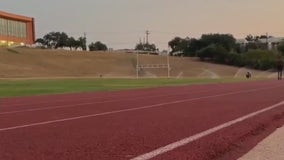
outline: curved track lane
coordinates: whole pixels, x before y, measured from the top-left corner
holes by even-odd
[[[72,94],[45,96],[25,97],[2,99],[0,111],[0,159],[44,159],[48,160],[56,159],[60,160],[67,159],[73,160],[80,159],[84,160],[95,159],[133,159],[157,149],[213,128],[228,122],[275,105],[281,103],[275,108],[201,138],[197,140],[155,156],[154,159],[208,159],[225,157],[231,146],[263,125],[267,129],[267,133],[272,131],[275,124],[279,125],[283,124],[284,108],[282,104],[284,97],[284,84],[278,81],[255,82],[228,84],[218,84],[174,87],[109,92],[93,93]],[[238,156],[230,156],[234,158]]]

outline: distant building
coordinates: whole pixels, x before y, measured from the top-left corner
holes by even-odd
[[[1,11],[0,12],[0,46],[4,46],[23,45],[30,45],[35,43],[35,31],[34,18],[8,13]]]
[[[256,40],[258,41],[248,41],[245,39],[237,39],[237,43],[243,45],[241,46],[245,46],[249,43],[255,43],[266,44],[267,42],[267,48],[270,50],[274,49],[278,46],[276,45],[279,45],[282,40],[284,40],[284,37],[273,37],[271,36],[267,38],[260,38]]]

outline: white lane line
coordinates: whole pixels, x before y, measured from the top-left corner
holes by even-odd
[[[127,101],[131,101],[141,99],[155,98],[162,97],[174,96],[185,95],[189,93],[180,93],[178,94],[171,94],[159,95],[144,97],[129,98],[121,99],[109,100],[97,102],[93,102],[83,103],[75,104],[61,105],[49,107],[34,108],[19,110],[14,111],[0,112],[0,115],[4,115],[18,113],[28,112],[39,111],[55,109],[65,108],[69,108],[81,106],[96,104],[110,103],[114,102]],[[209,92],[207,91],[204,91],[200,92],[195,92],[198,93]]]
[[[120,98],[118,99],[125,98],[129,98],[129,94],[127,97],[127,95],[123,96],[119,96],[119,94],[118,93],[114,93],[117,95],[112,95],[110,96],[108,95],[104,97],[103,96],[99,97],[75,97],[77,101],[78,100],[92,100],[106,98],[112,98],[110,99],[116,98]],[[43,100],[44,101],[40,101],[32,103],[17,103],[11,105],[14,107],[19,107],[28,105],[32,105],[47,104],[49,103],[49,101]],[[142,93],[144,94],[139,93],[139,94],[133,96],[135,96],[138,97],[136,96],[143,97],[149,95],[149,93]],[[64,100],[53,100],[53,102],[66,102],[66,99],[75,98],[73,97],[69,97]],[[10,105],[6,103],[5,105],[4,103],[2,107],[8,107],[12,106]],[[157,91],[152,91],[150,92],[154,92],[150,94],[156,94],[158,93],[154,93]],[[193,93],[193,92],[185,92],[188,93]],[[194,92],[194,94],[195,93],[197,92]],[[59,95],[60,97],[60,94]]]
[[[100,116],[113,114],[126,112],[131,111],[146,109],[151,108],[163,106],[173,104],[184,102],[184,100],[180,101],[177,101],[165,103],[163,103],[152,105],[136,108],[124,109],[122,110],[112,111],[100,113],[88,115],[75,117],[63,119],[48,121],[43,122],[35,123],[24,125],[17,126],[5,128],[1,128],[0,131],[14,130],[15,129],[24,128],[36,126],[50,124],[55,123],[68,121],[80,119],[94,117]]]
[[[15,111],[0,112],[0,116],[3,115],[19,113],[28,112],[41,111],[54,109],[69,108],[81,106],[96,104],[101,104],[105,103],[118,102],[123,100],[110,100],[108,101],[94,102],[82,103],[78,104],[62,105],[50,107],[34,108],[21,110]],[[264,90],[276,88],[282,87],[284,85],[279,85],[281,86],[268,87],[256,89],[252,89],[243,91],[231,92],[212,96],[207,96],[195,98],[189,99],[185,99],[184,102],[188,101],[192,101],[197,100],[221,96],[224,96],[233,94],[246,93],[251,92]],[[135,100],[148,98],[150,97],[137,97],[139,98],[134,98],[122,99],[125,100]],[[167,95],[163,95],[151,96],[151,98],[155,98],[162,97],[171,96],[173,95],[169,94]],[[184,95],[182,94],[175,94],[173,96],[180,95]],[[202,93],[201,91],[200,93]]]
[[[204,99],[219,97],[237,94],[243,93],[247,93],[261,90],[265,90],[263,88],[262,89],[258,89],[243,91],[226,93],[224,94],[214,95],[196,98],[180,100],[169,102],[162,103],[151,105],[135,108],[126,109],[113,111],[106,112],[93,114],[88,115],[80,116],[69,118],[54,120],[36,123],[11,127],[4,128],[0,128],[0,132],[3,131],[12,130],[22,128],[24,128],[36,126],[50,124],[68,121],[74,120],[87,118],[113,114],[126,112],[140,110],[144,109],[155,108],[175,104],[187,102]],[[271,88],[270,86],[269,88]]]
[[[157,156],[173,150],[180,147],[188,144],[196,140],[200,139],[204,137],[220,130],[226,128],[235,124],[241,122],[245,120],[253,117],[270,110],[274,109],[283,105],[284,105],[284,101],[282,101],[278,103],[267,108],[251,113],[247,115],[231,121],[225,123],[210,129],[194,135],[183,139],[179,141],[169,144],[165,146],[152,151],[141,155],[131,159],[132,160],[148,160]]]
[[[130,96],[123,96],[121,97],[117,95],[110,95],[112,96],[107,95],[106,97],[78,97],[80,98],[76,97],[74,97],[78,100],[91,100],[105,98],[127,98]],[[17,103],[13,104],[12,103],[12,107],[18,107],[30,105],[33,105],[48,104],[49,102],[50,101],[42,100],[37,102],[31,103]],[[3,103],[1,107],[1,108],[8,107],[9,107],[10,109],[11,105],[7,104],[8,103]],[[53,102],[64,102],[67,100],[53,100]],[[137,96],[141,96],[139,97],[149,95],[148,93],[147,94],[135,95]],[[189,92],[186,93],[200,93],[198,92],[190,91],[189,89]],[[215,84],[214,85],[218,86],[221,84]],[[150,94],[156,94],[155,92],[151,91],[152,92],[154,92]],[[60,93],[59,96],[61,95]],[[187,88],[186,90],[188,90]],[[70,97],[69,98],[70,100]]]
[[[98,99],[109,98],[113,99],[114,98],[126,98],[130,96],[123,96],[121,97],[117,95],[112,95],[114,96],[98,97],[69,97],[64,100],[54,100],[51,102],[56,102],[54,103],[61,102],[65,102],[71,98],[76,99],[76,101],[81,100],[81,101],[84,100],[93,100]],[[29,105],[34,105],[47,104],[51,101],[49,101],[43,100],[45,101],[40,101],[32,103],[16,103],[11,105],[9,104],[5,104],[1,107],[19,107]],[[136,95],[139,96],[144,96],[147,94],[143,94],[141,95]],[[52,96],[51,98],[53,98]],[[71,100],[70,102],[72,102]]]

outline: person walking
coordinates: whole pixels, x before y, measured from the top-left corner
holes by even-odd
[[[277,68],[278,76],[278,80],[281,80],[282,79],[283,65],[284,65],[283,62],[282,58],[280,56],[277,61]]]

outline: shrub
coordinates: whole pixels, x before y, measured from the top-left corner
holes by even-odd
[[[266,70],[270,68],[273,68],[275,62],[276,54],[270,51],[264,50],[249,50],[248,52],[244,54],[244,59],[245,65],[250,67],[253,68],[257,69]]]

